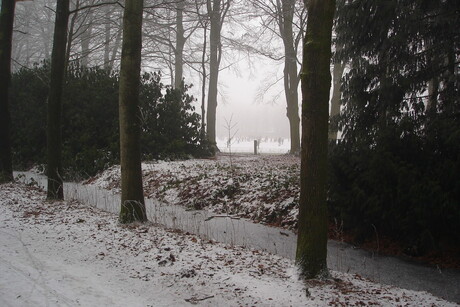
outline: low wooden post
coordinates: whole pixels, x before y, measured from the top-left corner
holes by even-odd
[[[254,140],[254,155],[257,155],[258,153],[258,141],[256,140]]]

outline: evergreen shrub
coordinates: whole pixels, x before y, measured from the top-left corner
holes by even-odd
[[[331,217],[343,220],[345,227],[354,232],[358,241],[377,236],[386,236],[405,244],[407,252],[416,255],[431,251],[460,246],[460,75],[459,65],[460,35],[458,28],[460,18],[460,1],[388,1],[370,0],[346,1],[337,1],[337,11],[335,24],[336,61],[340,61],[348,67],[341,81],[341,116],[337,120],[342,133],[342,140],[330,148],[330,171],[329,206]]]
[[[63,98],[62,126],[63,138],[63,164],[66,176],[75,179],[87,178],[108,167],[119,162],[118,83],[119,77],[118,72],[111,72],[98,67],[90,68],[82,67],[77,64],[71,64],[67,70]],[[211,147],[207,143],[205,136],[201,133],[200,116],[194,112],[192,104],[194,98],[187,93],[189,86],[185,85],[180,89],[173,89],[162,84],[160,73],[146,73],[141,77],[140,103],[142,127],[141,144],[143,159],[166,159],[208,156],[212,154]],[[45,62],[30,69],[22,68],[13,74],[10,101],[11,108],[13,153],[14,165],[16,169],[26,169],[35,164],[44,164],[46,160],[46,104],[48,92],[49,64]]]

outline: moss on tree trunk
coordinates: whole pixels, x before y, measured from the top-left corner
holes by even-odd
[[[306,35],[304,42],[303,69],[301,74],[302,90],[302,128],[301,163],[301,183],[298,238],[296,256],[296,261],[304,278],[314,278],[323,276],[328,274],[326,261],[327,253],[327,219],[326,196],[327,172],[328,122],[328,112],[329,92],[331,84],[330,65],[332,24],[335,8],[335,0],[303,0],[308,7],[308,17]]]
[[[140,74],[142,39],[142,22],[143,0],[127,0],[125,4],[123,23],[123,37],[119,91],[120,144],[121,168],[121,208],[118,220],[122,223],[130,223],[136,221],[146,221],[146,216],[142,180],[140,145],[140,123],[139,100]]]

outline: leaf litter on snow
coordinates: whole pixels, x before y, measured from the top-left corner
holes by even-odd
[[[216,160],[196,159],[181,161],[159,161],[142,164],[143,174],[144,192],[147,197],[157,199],[164,202],[183,206],[193,210],[205,209],[220,214],[237,215],[254,221],[281,227],[292,230],[296,228],[298,211],[299,187],[298,176],[300,164],[297,157],[289,155],[277,156],[239,156],[235,157],[219,156]],[[115,192],[120,192],[120,175],[119,166],[114,166],[90,180],[87,182]]]

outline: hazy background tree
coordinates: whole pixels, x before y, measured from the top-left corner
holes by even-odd
[[[198,6],[197,7],[198,16],[199,20],[199,23],[203,33],[202,42],[201,55],[201,59],[199,71],[201,79],[201,120],[202,118],[201,127],[202,131],[201,132],[203,138],[206,134],[206,126],[205,122],[206,116],[206,90],[207,72],[207,68],[206,70],[208,60],[207,53],[208,29],[209,21],[204,14],[200,14]]]
[[[161,70],[164,77],[169,77],[171,85],[180,90],[184,74],[185,66],[190,66],[198,63],[193,63],[193,55],[196,51],[188,43],[190,39],[194,39],[193,35],[199,26],[199,20],[197,11],[197,7],[202,6],[202,1],[179,0],[181,1],[164,2],[159,5],[148,6],[145,10],[146,14],[144,30],[145,44],[143,51],[144,62],[150,62],[149,66],[155,65],[154,70]],[[186,79],[191,80],[192,76],[188,75]]]
[[[300,1],[283,0],[267,1],[254,1],[253,5],[263,12],[261,18],[262,22],[259,31],[265,32],[267,28],[282,40],[283,50],[281,57],[284,61],[283,78],[284,90],[287,107],[287,116],[289,121],[291,142],[290,153],[298,153],[300,150],[300,125],[299,112],[298,87],[300,79],[298,72],[298,49],[303,37],[303,30],[305,23],[306,11]],[[263,54],[273,59],[277,57],[272,54],[262,51]]]
[[[303,52],[303,64],[301,76],[302,96],[302,136],[301,169],[300,179],[301,183],[299,206],[298,236],[296,258],[302,276],[309,279],[328,275],[327,264],[327,234],[328,224],[326,200],[327,196],[327,163],[329,94],[331,83],[330,67],[332,27],[335,9],[335,0],[304,0],[308,16]]]
[[[120,223],[130,223],[136,221],[146,221],[146,215],[143,191],[140,146],[140,134],[141,130],[140,125],[139,96],[140,74],[142,39],[142,28],[143,0],[126,0],[123,21],[123,38],[120,77],[119,102],[120,130],[121,186],[121,207],[119,217]]]
[[[291,153],[300,153],[300,129],[299,106],[298,92],[300,79],[299,72],[300,61],[298,59],[299,53],[299,47],[303,37],[303,30],[306,20],[306,10],[303,5],[302,1],[280,0],[256,0],[247,3],[254,8],[254,12],[248,13],[248,22],[244,27],[246,32],[243,36],[236,40],[232,41],[232,46],[242,51],[251,53],[262,56],[277,62],[283,61],[283,79],[284,94],[286,101],[286,115],[289,121],[291,145],[290,150]],[[265,82],[261,87],[259,95],[264,96],[268,90],[280,80],[274,80],[276,76],[270,76],[270,79],[266,78]],[[254,19],[259,21],[256,27],[254,24]]]
[[[107,68],[112,68],[119,50],[121,41],[121,21],[122,11],[120,5],[115,1],[79,0],[75,0],[71,6],[68,45],[68,50],[67,55],[70,62],[78,62],[84,66],[103,66]]]
[[[23,66],[30,67],[34,64],[51,58],[55,17],[55,11],[56,1],[48,0],[36,0],[32,1],[24,1],[19,4],[16,10],[15,27],[13,43],[13,69],[15,70]]]
[[[104,21],[102,25],[104,29],[103,34],[104,34],[103,45],[103,67],[108,70],[112,70],[114,65],[119,48],[120,48],[122,32],[122,28],[117,22],[117,20],[122,20],[122,18],[116,16],[121,16],[121,12],[118,12],[118,7],[110,6],[105,6],[104,9]]]
[[[107,68],[117,67],[119,63],[121,40],[121,24],[122,8],[116,1],[74,0],[69,2],[70,11],[67,42],[67,62],[73,62],[77,61],[88,66],[103,65]],[[48,0],[33,0],[35,1],[20,2],[25,4],[18,7],[15,26],[13,55],[14,63],[15,70],[22,66],[30,67],[44,60],[49,60],[51,56],[53,27],[54,27],[54,16],[56,1]]]
[[[340,114],[341,100],[342,89],[341,91],[342,77],[345,69],[345,65],[337,56],[333,56],[333,71],[332,78],[333,90],[331,99],[330,104],[330,117],[329,136],[329,140],[333,141],[337,141],[339,129],[338,120]],[[337,44],[335,47],[337,48]]]
[[[7,1],[3,0],[1,3],[0,20],[0,80],[2,80],[0,83],[0,182],[13,181],[11,144],[10,133],[10,115],[8,101],[11,76],[11,61],[12,39],[15,9],[15,1]]]
[[[219,69],[222,57],[222,53],[221,32],[223,23],[228,12],[232,1],[230,0],[207,0],[207,11],[210,21],[210,37],[209,35],[210,53],[209,80],[208,93],[206,129],[208,141],[212,144],[216,144],[216,119],[217,105]]]

